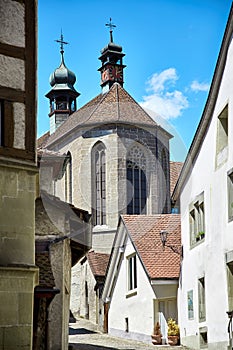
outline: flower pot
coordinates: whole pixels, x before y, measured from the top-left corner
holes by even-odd
[[[171,335],[169,336],[168,337],[168,344],[171,345],[179,345],[179,336],[175,335]]]
[[[152,344],[155,345],[161,345],[162,343],[162,335],[151,335],[152,340]]]

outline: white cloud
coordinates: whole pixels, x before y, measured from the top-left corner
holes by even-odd
[[[165,70],[160,73],[154,73],[149,80],[148,78],[146,92],[151,93],[146,96],[143,96],[143,100],[140,104],[143,108],[147,108],[155,111],[166,119],[176,118],[181,115],[183,109],[188,108],[188,100],[186,96],[184,96],[182,92],[174,89],[174,87],[178,78],[175,68],[170,68]]]
[[[196,80],[194,80],[191,84],[191,89],[196,92],[203,91],[208,91],[210,86],[209,84],[205,83],[200,83]]]

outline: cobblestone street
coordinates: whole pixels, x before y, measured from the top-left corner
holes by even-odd
[[[157,349],[161,350],[164,349],[171,350],[175,350],[188,349],[181,346],[177,346],[173,347],[169,346],[155,346],[136,341],[130,340],[125,340],[120,338],[112,337],[107,334],[104,334],[97,331],[96,326],[87,320],[81,319],[77,319],[77,323],[71,323],[69,327],[69,339],[70,349],[75,350],[119,350],[138,350],[142,349],[153,350]]]

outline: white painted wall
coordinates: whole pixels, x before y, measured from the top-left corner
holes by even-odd
[[[109,311],[109,333],[115,335],[127,338],[132,338],[145,341],[151,344],[151,338],[154,322],[153,300],[155,297],[154,293],[140,261],[137,256],[137,294],[127,298],[127,256],[134,253],[134,249],[128,237],[124,256],[112,298]],[[129,333],[125,332],[125,318],[128,318],[129,322]]]
[[[181,213],[182,235],[182,243],[184,247],[184,258],[182,266],[182,286],[179,290],[179,319],[182,342],[185,345],[193,346],[196,350],[200,348],[198,332],[200,327],[208,327],[208,337],[209,349],[225,349],[228,342],[228,335],[227,330],[228,320],[226,312],[228,309],[228,302],[226,273],[225,252],[233,250],[233,241],[232,236],[233,222],[228,222],[227,189],[227,171],[233,167],[233,97],[232,93],[233,89],[233,46],[232,41],[229,50],[225,69],[212,120],[207,134],[203,143],[198,157],[193,167],[192,171],[181,193]],[[192,249],[190,249],[189,232],[189,204],[204,190],[205,216],[205,237],[204,241]],[[229,139],[228,153],[228,157],[225,163],[220,167],[216,169],[216,145],[217,117],[228,102],[229,123],[228,126],[229,130],[228,141]],[[200,323],[198,319],[198,279],[205,276],[206,302],[206,321]],[[187,292],[193,289],[194,305],[194,320],[188,320],[187,299]]]

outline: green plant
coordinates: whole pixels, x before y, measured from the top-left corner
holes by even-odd
[[[196,235],[196,239],[200,239],[204,237],[205,236],[205,232],[203,231],[199,231]]]
[[[170,318],[168,320],[168,336],[179,336],[179,327],[174,319]]]

